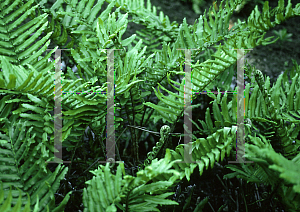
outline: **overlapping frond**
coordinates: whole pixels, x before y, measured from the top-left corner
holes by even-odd
[[[104,166],[100,165],[100,167],[92,172],[95,176],[90,180],[86,182],[88,186],[84,191],[83,202],[85,207],[85,211],[97,212],[100,211],[117,211],[117,207],[124,211],[157,211],[157,205],[170,205],[179,204],[174,201],[166,199],[166,198],[175,192],[168,192],[169,189],[179,177],[179,172],[170,168],[177,161],[171,161],[171,155],[168,149],[164,158],[159,160],[156,159],[152,161],[150,165],[145,167],[145,169],[138,172],[136,177],[129,175],[125,175],[124,164],[120,163],[115,174],[110,173],[109,163]],[[155,181],[155,179],[165,175],[171,176],[166,180]]]
[[[172,22],[162,12],[157,16],[157,10],[148,0],[146,7],[143,0],[106,0],[108,6],[104,7],[105,0],[91,0],[73,1],[57,0],[48,10],[43,6],[46,1],[23,1],[0,0],[0,90],[0,166],[1,172],[0,179],[3,183],[5,206],[13,204],[16,210],[39,204],[40,210],[62,211],[69,197],[69,193],[59,206],[55,207],[54,194],[68,169],[60,165],[52,173],[47,167],[45,161],[51,160],[50,152],[54,151],[53,142],[54,127],[50,112],[54,108],[53,89],[54,62],[47,62],[50,55],[59,48],[72,48],[70,53],[78,68],[76,75],[68,66],[66,73],[61,74],[63,95],[61,97],[62,113],[64,117],[62,132],[63,145],[72,148],[75,142],[79,143],[84,131],[88,125],[99,134],[104,133],[105,125],[107,95],[100,93],[107,89],[108,82],[107,73],[108,67],[103,63],[108,62],[107,49],[115,49],[115,64],[114,95],[116,102],[115,127],[120,128],[126,124],[143,126],[149,121],[161,119],[174,125],[183,116],[185,107],[184,96],[188,90],[200,91],[209,90],[214,86],[219,88],[223,80],[216,80],[228,75],[224,82],[224,88],[229,86],[238,54],[232,49],[247,49],[276,42],[270,38],[264,39],[265,32],[283,21],[300,14],[300,4],[292,9],[291,0],[285,8],[284,1],[279,0],[278,6],[270,12],[267,1],[261,13],[255,8],[246,22],[240,22],[234,26],[234,30],[228,30],[229,21],[234,9],[243,0],[231,1],[221,2],[218,12],[213,8],[199,17],[193,26],[189,26],[184,18],[182,25]],[[213,167],[215,162],[221,160],[235,148],[236,120],[236,94],[227,102],[227,93],[222,98],[220,92],[217,96],[210,94],[213,99],[212,116],[207,108],[204,120],[199,120],[203,129],[193,122],[205,138],[198,138],[193,134],[193,141],[188,144],[181,144],[173,150],[166,149],[165,159],[156,160],[157,152],[162,146],[158,145],[145,163],[145,169],[137,172],[137,176],[126,175],[123,164],[118,166],[116,175],[112,174],[108,164],[92,172],[97,176],[87,182],[88,186],[84,191],[83,202],[86,211],[117,211],[117,207],[124,211],[157,211],[157,205],[177,204],[167,198],[173,193],[168,190],[176,181],[185,177],[189,180],[192,173],[198,165],[201,176],[204,168]],[[272,88],[268,77],[264,83],[264,78],[259,71],[255,70],[254,86],[247,84],[245,98],[246,127],[257,129],[262,141],[250,130],[246,131],[246,137],[249,154],[259,165],[229,166],[235,172],[227,177],[240,177],[251,182],[262,182],[275,185],[280,177],[287,184],[280,187],[284,201],[291,209],[299,207],[299,179],[297,181],[300,141],[296,139],[299,133],[300,101],[299,66],[295,67],[290,73],[291,84],[285,71]],[[146,26],[145,35],[138,33],[141,37],[134,35],[122,40],[128,24],[128,16],[132,16],[135,23]],[[182,67],[185,59],[185,53],[178,49],[195,49],[195,56],[184,65],[192,67],[192,78],[191,87],[186,87],[187,77]],[[208,50],[204,61],[193,61],[202,56],[201,52],[214,44],[217,51],[212,54]],[[134,145],[134,152],[138,152],[139,136],[132,129],[131,134]],[[57,46],[43,58],[39,58],[51,43]],[[158,51],[154,45],[147,51],[147,45],[162,42],[162,51]],[[147,43],[145,36],[159,37],[155,41]],[[149,102],[154,95],[159,99],[158,103]],[[146,111],[145,105],[153,109],[156,113]],[[12,183],[16,186],[10,193],[8,189]],[[274,152],[283,148],[282,156]],[[18,198],[20,192],[24,200],[22,204]],[[181,75],[185,76],[177,81],[173,78]],[[24,199],[27,193],[32,202]],[[0,205],[4,198],[0,194]],[[224,39],[224,45],[217,43]],[[32,19],[23,24],[26,18]],[[250,142],[256,144],[249,147]],[[195,108],[200,105],[191,105]]]
[[[46,166],[46,162],[54,158],[49,156],[49,151],[45,142],[39,142],[40,140],[36,138],[36,134],[33,134],[33,125],[28,131],[24,131],[27,123],[22,123],[21,121],[12,123],[4,117],[1,121],[5,121],[6,124],[7,134],[0,133],[1,140],[0,141],[0,169],[1,171],[0,180],[3,184],[4,193],[4,197],[8,197],[7,207],[10,207],[10,202],[17,207],[28,208],[24,200],[21,205],[18,197],[20,193],[23,199],[25,197],[27,192],[30,196],[31,201],[30,203],[32,207],[37,203],[39,208],[39,211],[54,210],[55,204],[53,206],[54,194],[58,188],[68,169],[67,167],[57,166],[53,174]],[[59,207],[61,211],[69,198],[69,193]],[[12,185],[14,185],[14,189],[7,190]]]

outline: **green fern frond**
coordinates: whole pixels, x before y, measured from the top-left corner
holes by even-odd
[[[284,180],[281,184],[279,191],[277,193],[282,197],[282,201],[286,206],[289,211],[298,211],[300,204],[299,205],[300,195],[300,182],[298,177],[300,172],[299,165],[299,160],[300,154],[298,154],[293,160],[289,160],[277,153],[271,148],[260,148],[254,145],[250,145],[246,144],[246,150],[247,154],[244,156],[250,159],[259,163],[260,167],[263,163],[268,166],[269,170],[273,171],[268,175],[279,176],[276,178],[280,178]]]
[[[7,197],[5,201],[4,196],[3,184],[1,181],[0,196],[0,210],[4,212],[11,212],[9,211],[19,212],[23,211],[24,212],[29,211],[27,212],[31,211],[30,206],[30,196],[27,194],[28,201],[22,211],[21,209],[22,201],[22,196],[21,191],[22,190],[18,189],[20,193],[19,196],[19,197],[14,207],[12,209],[11,206],[13,198],[12,195],[12,190],[10,186],[8,197],[7,195]],[[34,211],[32,212],[38,212],[39,208],[39,201],[38,199],[36,203],[34,206]],[[48,209],[49,211],[49,208]]]
[[[185,176],[189,182],[190,176],[193,172],[194,168],[197,166],[199,167],[200,175],[201,176],[203,172],[204,166],[207,170],[210,163],[210,168],[213,168],[215,161],[219,161],[221,156],[221,161],[223,161],[225,154],[230,155],[230,151],[234,145],[233,146],[233,141],[235,141],[236,131],[236,126],[232,126],[231,128],[227,127],[218,130],[211,135],[206,138],[199,138],[195,141],[191,142],[187,144],[181,144],[176,147],[175,151],[171,149],[172,160],[182,160],[178,163],[174,163],[173,167],[181,173],[180,180]],[[188,158],[188,161],[184,160]]]
[[[1,2],[0,10],[1,22],[0,21],[1,26],[8,26],[0,28],[1,38],[0,37],[1,45],[1,53],[0,55],[4,57],[14,65],[21,65],[30,64],[39,70],[44,68],[49,65],[47,59],[42,61],[38,61],[39,56],[45,51],[50,43],[49,39],[52,33],[50,32],[46,34],[37,42],[35,42],[37,39],[47,27],[48,23],[47,18],[47,14],[41,14],[25,24],[21,25],[24,21],[27,18],[38,9],[38,5],[35,5],[34,0],[27,1],[24,5],[20,6],[22,1],[18,0],[10,4],[10,1]],[[49,58],[53,51],[48,53],[47,58]],[[16,18],[22,14],[23,14],[20,18]],[[2,66],[0,63],[0,69]]]
[[[165,156],[165,158],[158,160],[156,159],[152,160],[151,164],[138,172],[136,177],[129,175],[125,175],[124,163],[120,163],[118,167],[115,175],[111,174],[109,164],[105,166],[100,165],[100,166],[97,170],[91,171],[95,176],[91,180],[87,181],[88,186],[85,190],[84,188],[83,201],[85,207],[84,211],[107,211],[108,209],[111,211],[117,211],[117,207],[123,211],[157,211],[157,205],[172,205],[179,204],[166,198],[175,192],[167,192],[169,187],[173,185],[175,181],[179,178],[179,173],[171,168],[176,161],[171,161],[171,155],[168,149]],[[163,181],[154,181],[162,175],[170,175],[171,177]],[[100,199],[96,199],[93,197],[100,197]]]
[[[147,46],[147,51],[146,55],[150,55],[151,53],[155,53],[159,51],[162,51],[155,48],[159,46],[161,42],[159,42],[160,40],[160,35],[154,35],[146,29],[142,29],[141,31],[136,31],[137,35],[138,34],[135,38],[143,40],[143,45],[146,46]],[[136,42],[138,41],[133,41],[134,44],[138,43]]]
[[[254,101],[258,103],[261,102],[264,107],[262,107],[262,114],[256,112],[256,116],[260,116],[266,118],[264,122],[262,118],[260,121],[264,123],[265,126],[271,125],[264,128],[273,133],[270,134],[276,134],[281,139],[281,144],[284,148],[286,154],[295,154],[299,146],[300,145],[293,143],[299,131],[297,127],[295,131],[292,136],[292,130],[295,126],[295,124],[285,126],[285,122],[300,123],[291,115],[293,114],[297,116],[299,109],[297,104],[298,100],[293,97],[298,94],[295,92],[300,89],[300,85],[299,82],[300,76],[296,73],[291,72],[292,82],[291,87],[287,82],[286,76],[284,86],[281,85],[283,80],[284,74],[281,74],[278,78],[276,84],[270,89],[269,82],[269,77],[265,82],[262,74],[259,70],[255,70],[255,77],[258,83],[253,92],[252,107],[252,118],[254,115]],[[257,101],[256,97],[258,89],[262,93],[260,97],[261,101]],[[281,98],[282,96],[284,101],[280,102]],[[289,113],[284,112],[289,110]],[[295,66],[299,69],[298,65]],[[293,106],[296,105],[296,108]]]
[[[278,7],[271,11],[266,1],[261,14],[256,7],[245,23],[238,21],[233,30],[228,30],[229,22],[235,8],[242,0],[221,2],[218,13],[214,9],[200,16],[193,26],[189,26],[185,18],[180,26],[175,22],[171,23],[162,11],[157,16],[157,9],[148,0],[146,6],[144,0],[122,0],[72,1],[58,0],[48,9],[44,8],[45,1],[31,0],[24,2],[20,0],[0,0],[0,46],[1,50],[0,95],[0,168],[3,173],[0,177],[4,187],[4,198],[0,195],[0,205],[5,197],[8,201],[4,204],[27,208],[30,201],[20,204],[19,191],[22,197],[30,196],[32,208],[38,202],[41,210],[62,211],[69,197],[69,193],[60,205],[55,207],[54,194],[57,190],[68,169],[60,165],[51,173],[44,162],[53,159],[49,153],[54,151],[54,127],[50,112],[54,108],[53,89],[54,62],[47,62],[50,55],[59,48],[71,48],[70,57],[76,63],[78,76],[69,68],[62,75],[62,90],[69,93],[61,95],[62,112],[64,119],[62,130],[62,141],[70,152],[75,143],[79,144],[87,125],[99,134],[105,134],[106,100],[106,95],[97,93],[107,89],[107,67],[105,63],[108,58],[105,49],[119,49],[115,54],[115,88],[116,112],[115,127],[119,128],[126,124],[144,126],[149,121],[157,121],[161,119],[172,124],[172,128],[162,127],[160,143],[148,154],[144,170],[137,171],[137,176],[125,175],[124,164],[118,166],[116,175],[112,174],[108,164],[94,171],[95,177],[87,182],[88,186],[84,191],[83,200],[85,211],[117,211],[117,208],[124,211],[157,211],[157,205],[173,205],[178,203],[167,199],[173,193],[168,190],[176,181],[185,177],[189,180],[197,165],[202,176],[204,167],[214,166],[215,161],[223,160],[234,147],[236,128],[236,94],[227,101],[228,95],[208,95],[213,98],[212,112],[208,109],[203,120],[199,120],[204,130],[198,128],[200,133],[207,134],[206,138],[198,138],[187,144],[177,146],[175,150],[166,150],[165,158],[157,160],[157,152],[164,152],[169,135],[182,115],[185,108],[184,95],[189,90],[210,91],[215,85],[220,92],[222,78],[228,74],[224,84],[225,89],[230,84],[237,58],[237,53],[231,49],[248,49],[260,45],[267,45],[276,41],[271,38],[264,38],[265,32],[291,17],[300,15],[299,4],[293,9],[290,0],[285,8],[284,0],[279,0]],[[280,187],[281,196],[289,208],[296,210],[299,205],[299,183],[296,176],[298,170],[300,141],[296,139],[299,133],[300,101],[299,67],[290,73],[290,81],[286,72],[280,76],[275,85],[271,87],[269,77],[265,82],[260,72],[256,71],[257,85],[246,85],[245,108],[248,131],[246,135],[247,145],[252,142],[261,149],[250,148],[255,154],[257,164],[242,167],[230,166],[236,173],[227,176],[240,177],[252,182],[261,182],[274,185],[280,178],[285,180],[285,185]],[[185,66],[191,66],[193,79],[190,88],[184,87],[187,80],[183,67],[185,56],[179,49],[196,49],[190,62],[186,62]],[[132,21],[146,27],[144,36],[139,32],[122,41],[122,38],[127,28],[129,15]],[[139,135],[131,128],[131,134],[136,162],[139,160]],[[289,156],[284,160],[271,149],[276,145],[284,151],[283,156]],[[216,53],[206,49],[224,39],[224,45],[217,45]],[[50,44],[56,47],[44,57],[40,57]],[[253,137],[252,129],[258,129],[260,138]],[[160,99],[158,103],[149,102],[155,94]],[[13,189],[10,196],[8,189],[14,183],[18,190]],[[157,51],[156,47],[157,43],[162,43],[162,51]],[[145,35],[156,39],[147,43]],[[150,113],[144,105],[154,109]],[[32,20],[23,24],[26,17]],[[298,154],[295,160],[287,160]],[[73,94],[77,91],[87,93]],[[169,94],[164,95],[160,89]],[[169,88],[177,90],[173,93]],[[147,52],[146,43],[150,48]],[[72,40],[67,43],[69,36]],[[205,55],[200,54],[206,50]]]
[[[12,205],[20,204],[17,198],[19,191],[20,191],[23,198],[27,192],[32,200],[30,204],[33,208],[37,201],[41,211],[45,211],[47,207],[54,211],[56,205],[50,202],[54,200],[54,194],[59,187],[61,181],[64,177],[68,169],[67,167],[57,166],[53,174],[46,166],[46,162],[54,158],[49,158],[49,151],[47,145],[43,142],[37,144],[35,139],[35,134],[32,134],[33,126],[26,132],[25,128],[27,123],[22,121],[12,123],[5,118],[1,121],[5,121],[8,133],[4,134],[0,132],[0,136],[1,140],[0,145],[0,168],[1,172],[0,179],[3,183],[4,197],[10,197],[7,190],[13,184],[18,190],[15,189],[11,191],[12,199],[6,201],[11,201]],[[69,193],[57,208],[64,208],[69,198]],[[24,201],[20,208],[26,207]]]
[[[152,151],[148,152],[146,160],[144,162],[144,166],[146,166],[150,165],[151,161],[156,157],[161,148],[168,139],[170,131],[170,127],[167,125],[165,125],[161,127],[160,132],[160,137],[161,135],[159,142],[156,143],[156,146],[154,146]]]

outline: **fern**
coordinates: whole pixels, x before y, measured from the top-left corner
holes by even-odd
[[[166,142],[167,142],[169,136],[170,128],[168,125],[165,125],[161,127],[160,132],[160,137],[161,135],[159,142],[156,143],[156,146],[154,146],[152,151],[151,151],[147,154],[147,158],[144,162],[144,166],[148,166],[151,162],[157,155],[160,150],[164,144]]]
[[[85,211],[117,211],[117,207],[124,211],[150,211],[157,210],[156,206],[159,204],[162,205],[168,205],[179,204],[171,200],[165,198],[173,194],[173,192],[167,192],[169,187],[173,185],[175,181],[179,178],[179,172],[170,169],[175,161],[171,161],[171,155],[168,149],[164,158],[159,160],[156,159],[152,160],[151,164],[138,172],[136,177],[129,175],[125,175],[124,163],[122,163],[117,167],[117,171],[115,175],[111,174],[108,163],[104,166],[100,165],[100,167],[92,172],[95,176],[90,180],[86,182],[88,186],[84,191],[83,202],[85,206]],[[155,181],[156,178],[167,174],[172,176],[166,180]],[[100,202],[94,198],[92,198],[100,195]]]
[[[298,176],[300,171],[299,168],[299,160],[300,154],[299,154],[291,160],[286,159],[281,155],[277,153],[269,146],[264,148],[260,148],[254,145],[247,145],[247,152],[246,157],[258,163],[260,167],[266,166],[269,168],[267,177],[274,179],[276,177],[278,182],[280,177],[284,181],[280,183],[280,189],[276,192],[283,198],[283,202],[286,206],[288,211],[296,211],[299,209],[300,191]]]
[[[90,128],[102,144],[105,138],[105,132],[107,109],[107,96],[99,93],[107,89],[107,69],[105,62],[108,58],[105,49],[121,49],[115,52],[115,127],[120,130],[125,125],[148,127],[149,122],[154,122],[152,129],[162,127],[160,140],[144,161],[144,169],[130,175],[125,173],[124,165],[120,164],[115,172],[108,164],[91,172],[96,176],[86,182],[88,187],[84,189],[83,202],[86,211],[115,211],[119,209],[125,211],[158,211],[158,205],[178,204],[166,198],[173,194],[169,189],[176,183],[186,177],[189,181],[195,167],[199,166],[200,176],[209,166],[213,168],[215,162],[228,156],[238,148],[234,145],[236,130],[236,96],[231,97],[212,94],[212,112],[207,108],[204,119],[195,124],[203,138],[198,138],[194,132],[192,143],[178,145],[174,150],[166,148],[169,137],[184,114],[185,104],[185,83],[187,79],[182,67],[185,59],[184,53],[176,49],[191,49],[197,47],[190,62],[184,64],[191,66],[193,78],[190,89],[197,91],[219,89],[229,87],[237,59],[237,53],[229,49],[247,49],[262,45],[267,45],[276,41],[263,37],[267,31],[289,18],[300,15],[299,4],[293,8],[290,0],[285,8],[283,0],[278,0],[278,6],[271,10],[265,1],[261,14],[256,7],[245,22],[239,22],[228,32],[229,21],[235,8],[242,3],[242,0],[221,1],[217,13],[214,8],[200,16],[194,24],[190,27],[184,18],[182,25],[172,22],[161,12],[157,15],[157,10],[148,0],[146,7],[143,0],[124,0],[70,1],[58,0],[49,8],[44,7],[45,1],[0,0],[0,43],[1,47],[0,60],[0,112],[0,167],[2,174],[0,179],[3,183],[4,197],[7,201],[4,206],[12,204],[16,209],[21,206],[18,197],[20,190],[22,198],[28,195],[28,201],[22,203],[21,209],[34,208],[38,201],[40,211],[62,211],[69,198],[69,192],[59,206],[54,204],[54,193],[59,190],[60,181],[66,176],[68,168],[59,164],[52,172],[45,162],[54,159],[50,152],[54,152],[54,126],[51,112],[55,105],[53,98],[53,78],[55,61],[48,62],[49,56],[59,48],[71,48],[69,55],[76,64],[78,70],[76,74],[69,68],[61,74],[61,90],[70,92],[61,96],[62,113],[64,117],[62,131],[62,141],[70,158],[89,165],[86,161],[75,154],[75,149],[85,144],[82,140],[86,127]],[[296,177],[300,142],[296,138],[299,133],[300,101],[299,66],[295,65],[294,69],[290,72],[291,86],[286,72],[279,77],[275,85],[271,86],[269,78],[264,79],[261,73],[255,69],[256,76],[252,79],[253,85],[247,84],[245,88],[245,108],[247,124],[246,137],[249,158],[257,161],[257,165],[228,166],[235,172],[227,177],[239,177],[252,182],[260,182],[279,186],[278,194],[283,197],[283,202],[292,210],[297,210],[299,199],[299,183]],[[128,142],[132,145],[133,163],[140,161],[140,134],[133,128],[120,141],[125,153],[130,148]],[[133,22],[145,26],[144,30],[122,40],[127,27],[129,15]],[[148,49],[146,45],[162,43],[162,50],[158,51],[155,45]],[[157,40],[146,43],[145,36],[157,37]],[[55,48],[43,57],[42,55],[50,45]],[[159,151],[166,155],[163,159],[157,160]],[[258,139],[252,129],[256,129],[262,140]],[[12,184],[17,185],[11,191],[11,196],[8,190]],[[216,51],[206,50],[211,46],[215,46]],[[279,178],[284,179],[285,183],[280,185]],[[171,127],[162,126],[168,121]],[[193,95],[192,100],[198,99],[197,95]],[[77,91],[81,94],[71,94]],[[85,169],[89,170],[93,164]]]
[[[21,190],[19,190],[20,192],[19,197],[17,201],[17,202],[13,208],[11,208],[11,202],[13,198],[12,197],[12,190],[10,186],[9,195],[8,193],[7,198],[4,202],[4,194],[3,185],[1,181],[0,198],[1,196],[0,206],[0,210],[3,211],[21,211],[22,199]],[[30,202],[29,200],[25,206],[23,211],[30,211]],[[34,212],[37,212],[39,208],[38,206],[39,202],[38,200],[37,203],[36,202],[35,207]],[[28,199],[30,199],[30,196],[27,194]]]
[[[47,153],[45,150],[45,144],[42,143],[36,144],[35,135],[32,135],[33,127],[28,130],[25,136],[25,129],[27,122],[22,123],[20,120],[18,122],[12,123],[4,117],[8,132],[7,135],[0,133],[1,141],[0,145],[1,145],[0,151],[1,171],[0,181],[3,181],[4,196],[9,198],[7,189],[13,184],[17,189],[10,190],[12,196],[6,201],[10,201],[14,204],[18,203],[18,207],[24,209],[29,207],[23,201],[21,205],[20,204],[16,197],[20,191],[23,198],[28,192],[32,200],[30,203],[33,207],[39,200],[39,211],[45,211],[50,209],[54,211],[63,209],[69,198],[70,192],[64,199],[64,200],[56,209],[54,204],[50,202],[54,200],[54,192],[58,189],[60,180],[62,180],[68,169],[67,167],[61,167],[61,165],[57,166],[53,174],[46,166],[46,160],[48,160]],[[10,206],[2,206],[4,208]],[[11,205],[8,202],[6,204]]]

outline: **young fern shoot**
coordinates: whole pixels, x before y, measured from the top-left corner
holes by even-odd
[[[170,127],[167,125],[165,125],[161,127],[160,132],[160,136],[161,136],[159,140],[153,148],[147,155],[147,157],[145,161],[144,162],[144,166],[146,166],[150,165],[152,160],[156,157],[158,153],[164,144],[168,140],[170,133]]]

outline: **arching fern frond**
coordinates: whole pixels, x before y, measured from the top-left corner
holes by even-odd
[[[143,40],[143,46],[147,46],[147,53],[145,54],[149,55],[157,52],[162,50],[157,49],[156,47],[157,47],[161,44],[160,39],[159,40],[160,35],[154,35],[146,29],[141,29],[143,30],[137,31],[135,32],[138,34],[135,38]],[[134,41],[132,42],[136,44],[139,41]]]
[[[267,165],[263,163],[257,164],[258,163],[254,163],[244,164],[242,162],[241,166],[237,165],[226,165],[225,167],[230,169],[235,172],[226,175],[223,177],[227,178],[231,178],[235,177],[244,179],[248,182],[257,183],[263,183],[267,185],[271,185],[274,187],[278,182],[278,175],[273,175],[275,174],[271,171],[270,171]],[[249,137],[251,142],[256,146],[260,148],[269,148],[271,147],[270,143],[266,140],[264,136],[257,137],[253,137],[250,135],[247,136]]]
[[[20,193],[19,196],[19,197],[13,208],[11,206],[13,198],[12,195],[12,190],[10,186],[9,193],[6,199],[2,197],[4,197],[3,183],[0,180],[1,185],[0,190],[0,210],[3,211],[12,211],[16,212],[27,211],[31,211],[30,206],[30,197],[27,193],[27,196],[28,200],[26,205],[24,206],[23,210],[21,210],[22,200],[22,196],[21,191],[22,190],[18,189]],[[38,212],[39,208],[39,201],[38,199],[34,207],[34,211],[32,212]]]
[[[55,66],[53,61],[52,66],[42,71],[38,72],[32,65],[26,65],[30,68],[26,69],[21,65],[17,66],[10,64],[6,57],[0,56],[3,71],[0,74],[0,90],[5,96],[0,100],[2,112],[0,114],[0,118],[11,118],[13,115],[28,121],[29,126],[35,126],[34,131],[37,137],[45,142],[48,134],[52,134],[54,130],[53,124],[50,117],[49,111],[53,110],[53,103],[51,109],[51,102],[53,102],[53,90],[54,88],[51,69]],[[7,133],[7,128],[3,127],[4,123],[0,120],[0,125],[3,131]],[[35,111],[36,114],[28,114],[27,111]],[[15,99],[12,99],[13,95]]]
[[[46,167],[46,162],[54,158],[48,156],[49,152],[44,142],[37,143],[37,139],[33,133],[33,126],[27,132],[25,129],[27,123],[20,120],[17,122],[12,123],[4,117],[1,121],[5,121],[8,133],[4,134],[0,132],[0,168],[1,172],[0,179],[3,183],[4,195],[3,197],[7,198],[7,204],[19,205],[16,207],[26,208],[27,206],[24,200],[20,206],[20,202],[18,198],[20,192],[23,199],[26,195],[27,192],[30,196],[31,201],[30,203],[33,208],[38,200],[39,202],[40,211],[46,211],[47,208],[53,211],[64,208],[69,198],[70,192],[65,197],[58,207],[55,207],[55,199],[54,194],[58,189],[61,181],[64,177],[69,168],[58,165],[53,173]],[[15,189],[8,191],[7,189],[12,185],[14,185]]]
[[[35,5],[34,0],[30,0],[23,4],[22,5],[22,0],[12,1],[5,1],[1,0],[0,7],[0,18],[1,16],[0,25],[0,31],[1,51],[0,56],[4,57],[14,65],[24,65],[28,62],[30,64],[39,71],[50,65],[47,59],[49,58],[54,51],[49,52],[46,56],[46,59],[38,61],[39,56],[45,51],[50,43],[49,39],[52,33],[51,31],[44,36],[37,42],[35,42],[42,33],[46,28],[48,24],[47,14],[42,14],[36,17],[30,21],[24,24],[24,20],[37,10],[38,6],[39,5]],[[2,66],[0,63],[0,70]],[[32,32],[34,34],[31,36]]]
[[[289,211],[297,211],[300,206],[300,189],[299,172],[300,174],[299,163],[300,153],[295,157],[291,160],[289,160],[274,151],[270,146],[265,148],[260,148],[254,145],[246,144],[246,153],[245,157],[246,157],[250,160],[257,162],[261,166],[266,164],[270,171],[274,172],[269,175],[277,176],[279,175],[278,179],[284,179],[281,182],[278,193],[282,197],[282,201],[286,206]]]
[[[84,207],[85,207],[84,211],[94,212],[111,210],[109,211],[117,211],[117,207],[123,211],[157,211],[157,205],[170,205],[179,204],[174,201],[166,199],[166,198],[175,192],[168,192],[169,189],[179,177],[179,173],[171,168],[176,161],[171,161],[171,155],[168,149],[165,156],[165,158],[158,160],[156,159],[152,160],[151,164],[144,169],[137,172],[137,176],[125,175],[124,164],[121,163],[117,168],[116,175],[111,173],[108,162],[105,167],[101,165],[97,170],[91,171],[95,176],[91,180],[87,181],[88,187],[84,189],[83,198]],[[166,180],[155,181],[156,178],[162,175],[172,176]],[[100,197],[99,199],[93,197]]]
[[[195,141],[191,142],[187,144],[181,144],[177,146],[175,150],[170,150],[172,155],[172,160],[180,160],[182,162],[174,163],[173,167],[177,170],[181,172],[180,180],[185,176],[189,182],[190,176],[193,172],[194,168],[197,166],[199,167],[200,175],[201,176],[203,172],[204,166],[207,170],[210,163],[210,168],[213,168],[215,161],[219,161],[221,156],[221,161],[223,161],[225,154],[230,155],[230,151],[234,145],[233,144],[236,139],[236,126],[232,126],[231,128],[227,127],[218,130],[211,135],[206,138],[199,138]],[[189,159],[189,161],[185,161],[185,157]]]

